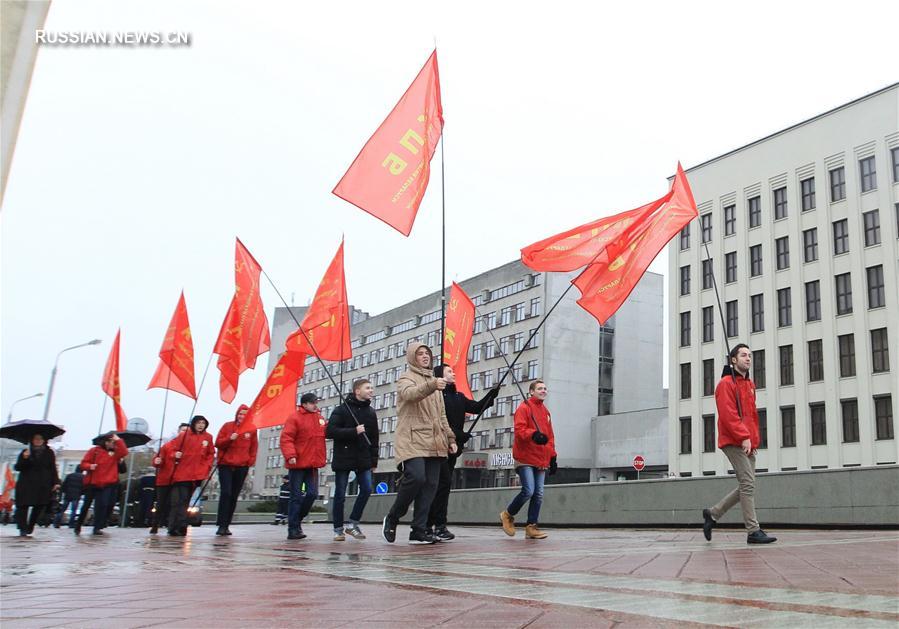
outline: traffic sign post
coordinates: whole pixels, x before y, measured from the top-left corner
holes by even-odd
[[[639,480],[640,472],[644,469],[645,465],[645,458],[641,455],[635,455],[632,465],[637,472],[637,480]]]

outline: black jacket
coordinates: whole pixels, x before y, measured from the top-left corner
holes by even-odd
[[[447,420],[455,436],[458,448],[456,454],[451,456],[457,456],[462,452],[464,443],[468,440],[464,430],[464,425],[466,414],[478,415],[488,408],[492,406],[499,392],[499,388],[492,388],[480,401],[474,401],[457,391],[454,384],[448,384],[443,392]]]
[[[374,468],[378,462],[378,445],[379,429],[377,416],[369,401],[360,401],[351,393],[340,406],[335,408],[330,417],[326,432],[326,437],[333,440],[333,455],[331,465],[333,471],[348,471]],[[365,432],[371,443],[366,442],[364,437],[356,432],[356,423],[353,417],[365,426]],[[352,409],[352,416],[348,409],[348,404]]]
[[[51,503],[52,487],[60,483],[56,466],[55,453],[47,446],[37,449],[29,447],[31,451],[28,459],[20,454],[14,468],[20,472],[15,488],[15,500],[17,506],[30,506],[47,505]]]
[[[62,493],[66,501],[75,501],[81,496],[83,489],[83,480],[84,476],[82,472],[78,471],[79,472],[73,472],[67,475],[64,480],[61,487]]]

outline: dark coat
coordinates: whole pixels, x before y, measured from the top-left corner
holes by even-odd
[[[83,488],[83,481],[84,475],[79,471],[66,475],[61,488],[64,499],[68,501],[75,501],[81,496]]]
[[[379,452],[379,429],[377,416],[369,401],[360,401],[351,393],[340,406],[335,408],[330,417],[326,433],[326,437],[334,440],[333,455],[331,465],[333,471],[346,471],[368,469],[377,467]],[[355,421],[353,417],[365,426],[365,432],[371,443],[367,443],[362,435],[357,434]],[[348,408],[348,404],[352,408],[352,416]]]
[[[455,436],[458,447],[456,454],[451,456],[459,457],[468,438],[464,430],[464,423],[467,414],[478,415],[493,405],[499,391],[496,387],[490,389],[486,395],[479,401],[474,401],[457,391],[455,385],[448,384],[443,392],[447,420]]]
[[[25,458],[21,452],[14,469],[20,472],[15,489],[15,499],[17,506],[27,506],[48,505],[51,501],[53,486],[60,484],[55,458],[55,453],[48,446],[38,449],[31,448],[30,458]]]

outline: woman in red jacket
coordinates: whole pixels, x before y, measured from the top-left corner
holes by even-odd
[[[551,415],[544,403],[547,396],[547,388],[543,380],[535,380],[529,387],[530,398],[521,403],[514,415],[514,431],[513,456],[517,465],[516,471],[521,481],[521,491],[500,515],[504,532],[511,537],[515,535],[514,517],[526,502],[530,500],[525,535],[527,539],[543,539],[548,536],[537,527],[543,498],[544,481],[547,470],[551,476],[556,472],[557,466]]]
[[[160,524],[167,525],[171,501],[171,487],[175,463],[174,454],[182,433],[189,429],[189,423],[180,423],[178,429],[178,435],[162,446],[154,459],[153,464],[156,469],[155,486],[155,509],[150,534],[156,534]]]
[[[208,423],[205,417],[198,415],[191,419],[190,428],[174,440],[178,444],[174,453],[175,462],[172,476],[171,501],[168,524],[168,536],[186,536],[188,521],[187,511],[191,495],[198,484],[206,479],[211,468],[215,452],[212,437],[207,431]]]
[[[86,472],[83,484],[85,499],[74,530],[75,535],[79,535],[86,516],[91,498],[94,503],[94,512],[93,535],[103,535],[102,529],[106,527],[111,505],[116,497],[119,476],[118,467],[119,461],[127,455],[128,449],[116,433],[107,434],[101,445],[89,449],[81,461],[80,469]]]
[[[288,472],[291,496],[288,511],[288,539],[301,539],[306,537],[301,528],[301,522],[309,512],[317,496],[317,470],[326,464],[325,436],[326,430],[326,423],[317,406],[318,398],[314,393],[306,393],[301,398],[301,407],[287,419],[280,436],[280,446]]]
[[[241,425],[249,409],[245,404],[238,408],[234,421],[226,422],[218,432],[215,443],[218,453],[218,472],[220,488],[220,497],[217,515],[217,528],[216,535],[231,535],[229,528],[236,506],[237,501],[245,481],[250,466],[254,465],[258,447],[257,431],[253,427],[249,430],[242,430]]]

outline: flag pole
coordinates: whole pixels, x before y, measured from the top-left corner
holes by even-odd
[[[497,348],[507,367],[510,372],[512,371],[512,367],[509,363],[505,354],[502,350],[501,346],[491,329],[487,328],[488,332]],[[517,387],[524,401],[528,400],[519,382],[513,372],[512,376],[513,382]],[[477,306],[475,306],[475,310],[478,316],[482,318],[482,316]]]
[[[200,385],[197,391],[197,397],[196,397],[193,405],[188,417],[188,419],[192,418],[194,412],[198,404],[198,400],[203,389],[204,384],[209,370],[211,365],[212,360],[215,354],[214,349],[213,349],[208,360],[201,379]]]
[[[708,243],[703,243],[706,255],[706,259],[709,263],[713,287],[715,294],[722,325],[722,336],[726,349],[725,362],[730,372],[735,388],[737,384],[733,366],[730,357],[730,349],[728,340],[727,329],[722,304],[718,290],[711,257],[709,252]],[[735,395],[738,414],[742,420],[743,415],[739,395]]]
[[[446,298],[446,223],[445,200],[445,162],[444,158],[445,130],[441,130],[441,137],[440,141],[441,153],[441,319],[440,364],[444,364],[445,338]]]
[[[98,435],[102,434],[102,428],[104,420],[105,415],[105,411],[108,400],[108,396],[104,393],[103,398],[103,402],[100,421],[98,429]]]

